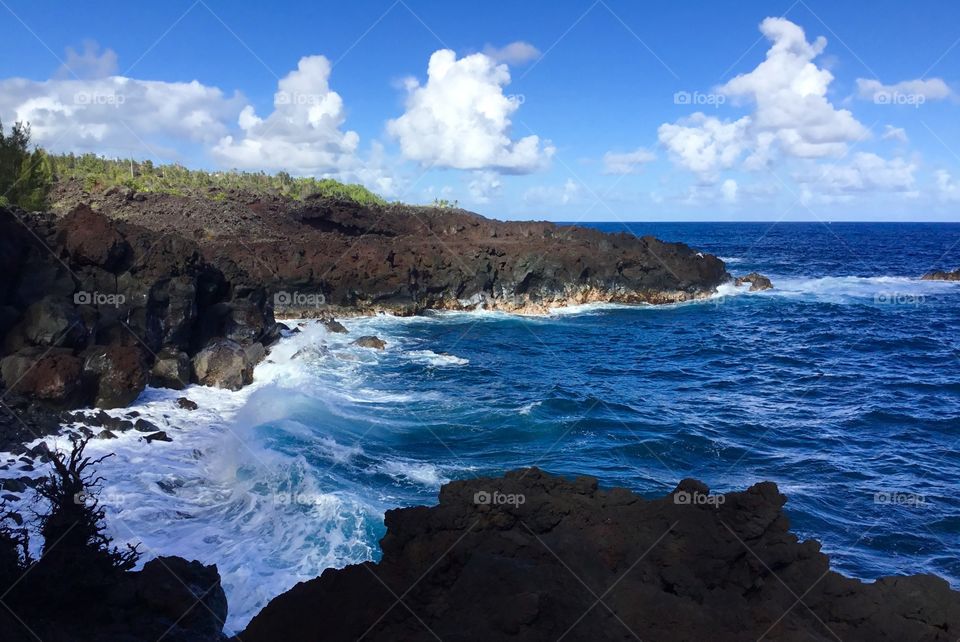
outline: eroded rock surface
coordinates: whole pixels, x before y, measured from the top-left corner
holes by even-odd
[[[945,581],[932,576],[894,577],[866,583],[834,573],[816,541],[797,541],[782,510],[786,499],[770,481],[717,497],[701,483],[687,479],[663,499],[646,500],[625,489],[601,490],[593,478],[565,479],[527,468],[498,477],[452,482],[441,488],[439,505],[388,511],[382,561],[332,569],[272,600],[238,637],[246,642],[281,640],[558,640],[784,640],[955,640],[960,627],[960,593],[951,591]]]

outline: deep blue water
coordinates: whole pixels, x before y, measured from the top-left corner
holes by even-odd
[[[927,270],[960,266],[960,224],[637,224],[630,231],[684,242],[726,258],[734,275],[757,270],[771,277],[777,289],[760,294],[728,293],[710,301],[666,307],[598,307],[538,318],[493,314],[448,314],[423,318],[346,320],[351,336],[333,336],[311,324],[287,342],[287,352],[306,350],[290,362],[279,348],[215,443],[177,439],[171,448],[194,448],[207,454],[202,475],[183,465],[157,463],[147,480],[142,472],[113,472],[124,489],[144,487],[134,505],[112,512],[150,545],[222,565],[237,627],[272,594],[327,567],[377,556],[384,508],[434,502],[441,481],[534,465],[555,473],[596,475],[604,486],[623,485],[649,496],[663,495],[685,477],[698,478],[718,492],[740,490],[760,480],[774,480],[789,499],[785,509],[798,535],[820,540],[835,569],[860,578],[923,572],[937,573],[960,587],[960,333],[960,284],[921,282],[916,278]],[[390,343],[382,355],[346,345],[357,333],[376,333]],[[176,496],[160,496],[151,485],[161,476],[195,476]],[[277,502],[277,493],[306,493],[310,501]],[[160,392],[144,401],[164,410],[173,401]],[[191,516],[179,531],[173,514]],[[600,224],[601,229],[622,230],[621,224]]]

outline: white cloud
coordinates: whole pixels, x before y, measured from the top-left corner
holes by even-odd
[[[355,154],[360,140],[357,132],[340,130],[347,117],[341,96],[329,88],[330,62],[323,56],[308,56],[300,59],[297,68],[278,82],[278,90],[274,96],[274,110],[265,118],[260,118],[249,104],[240,112],[238,123],[243,135],[235,137],[231,135],[224,136],[212,149],[213,156],[222,164],[240,169],[286,170],[296,174],[336,174],[360,169]]]
[[[642,165],[656,160],[656,156],[653,152],[641,147],[632,152],[622,153],[608,152],[603,156],[604,170],[604,174],[617,174],[619,175],[635,173]]]
[[[166,150],[165,145],[180,143],[211,143],[227,132],[226,121],[236,116],[242,102],[239,96],[228,97],[218,88],[205,86],[198,82],[171,82],[140,80],[118,76],[88,80],[62,79],[39,81],[16,78],[0,79],[0,119],[8,123],[19,120],[30,123],[34,142],[55,151],[93,152],[101,154],[149,157]]]
[[[489,56],[478,53],[457,60],[452,50],[439,50],[431,56],[428,67],[428,80],[424,86],[414,79],[407,80],[406,112],[401,116],[387,122],[387,131],[398,140],[404,157],[426,165],[471,170],[489,170],[504,173],[530,173],[544,166],[555,150],[549,143],[542,143],[538,136],[532,135],[516,140],[510,139],[511,115],[520,107],[520,101],[504,95],[503,88],[511,81],[507,65],[498,64]]]
[[[857,81],[858,94],[860,98],[880,103],[887,103],[904,102],[896,100],[898,96],[909,97],[920,97],[924,100],[939,100],[944,99],[951,95],[951,90],[943,80],[939,78],[906,80],[892,85],[885,85],[878,80],[861,78]]]
[[[896,140],[903,143],[908,143],[908,138],[906,132],[903,128],[899,128],[892,125],[887,124],[881,137],[884,140]]]
[[[582,188],[578,183],[571,179],[567,179],[562,186],[538,186],[530,188],[524,192],[523,197],[524,202],[533,205],[566,205],[573,201],[581,194]]]
[[[523,41],[515,41],[500,48],[487,44],[482,52],[496,62],[515,66],[524,64],[540,57],[541,53],[535,46]]]
[[[850,162],[844,163],[828,163],[812,167],[806,171],[797,173],[794,177],[802,187],[802,197],[805,202],[819,201],[824,202],[831,202],[844,199],[858,193],[873,193],[877,192],[898,193],[909,196],[914,195],[916,165],[899,158],[888,160],[872,153],[861,152],[855,154]]]
[[[100,45],[94,40],[84,40],[82,53],[78,53],[73,47],[66,47],[66,58],[63,64],[57,72],[57,77],[65,78],[70,77],[78,79],[95,79],[104,78],[115,74],[118,68],[116,54],[111,48],[99,53]]]
[[[723,200],[727,203],[732,204],[737,202],[738,198],[738,185],[736,181],[732,179],[725,179],[721,186],[721,192]]]
[[[802,28],[784,18],[766,18],[759,28],[771,43],[764,61],[751,71],[737,76],[716,90],[720,95],[753,105],[753,112],[735,121],[724,121],[698,112],[673,124],[663,124],[659,129],[659,141],[669,150],[674,161],[692,171],[709,176],[734,165],[743,153],[748,153],[743,165],[747,169],[758,169],[768,165],[780,154],[795,158],[818,158],[844,155],[849,143],[868,136],[869,132],[848,110],[835,108],[826,96],[834,75],[812,62],[824,51],[827,41],[821,37],[809,43]]]
[[[658,130],[659,141],[668,149],[675,162],[694,172],[709,176],[720,170],[732,167],[747,147],[747,133],[750,123],[750,117],[745,117],[733,122],[722,121],[718,118],[698,112],[688,118],[682,119],[674,124],[662,124]]]
[[[960,201],[960,181],[955,180],[948,171],[942,169],[935,172],[935,175],[939,199],[945,201]]]
[[[487,203],[493,198],[499,195],[502,184],[499,176],[496,172],[486,171],[479,171],[474,173],[473,179],[469,182],[468,187],[469,192],[474,201],[478,203]]]

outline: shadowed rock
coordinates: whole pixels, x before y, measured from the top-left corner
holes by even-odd
[[[769,278],[756,272],[753,272],[742,277],[737,277],[734,284],[738,287],[746,283],[750,283],[750,292],[772,289],[773,285]]]
[[[782,510],[786,499],[772,482],[759,483],[745,491],[712,496],[702,483],[687,479],[665,497],[649,501],[625,489],[600,490],[594,478],[568,480],[528,468],[499,477],[452,482],[441,488],[439,505],[387,511],[382,561],[326,571],[271,601],[238,637],[246,642],[274,640],[464,640],[722,640],[954,640],[960,627],[960,594],[950,590],[946,582],[933,576],[896,577],[865,583],[834,573],[816,541],[797,541]]]

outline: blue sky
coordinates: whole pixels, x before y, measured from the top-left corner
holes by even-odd
[[[604,1],[444,3],[413,0],[342,3],[290,2],[268,5],[258,2],[79,3],[0,0],[0,119],[30,119],[37,142],[59,151],[90,151],[214,169],[231,167],[330,176],[363,183],[391,198],[420,203],[443,197],[491,217],[566,220],[960,220],[960,5],[954,2],[873,2],[868,10],[853,3],[802,1],[666,3]]]

